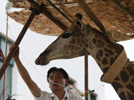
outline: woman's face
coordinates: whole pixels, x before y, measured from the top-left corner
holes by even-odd
[[[49,78],[49,84],[50,88],[53,92],[56,91],[60,90],[61,92],[61,88],[63,91],[65,87],[66,84],[67,86],[67,79],[64,78],[63,74],[59,71],[54,71],[50,73]]]

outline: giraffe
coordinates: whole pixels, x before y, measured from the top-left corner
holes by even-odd
[[[99,66],[103,73],[106,73],[107,71],[117,58],[123,50],[123,46],[113,41],[107,36],[97,30],[93,28],[89,25],[85,25],[81,20],[82,19],[80,15],[78,14],[75,15],[74,20],[71,26],[66,30],[51,44],[43,51],[35,61],[36,64],[39,65],[44,65],[48,64],[51,60],[58,59],[68,59],[85,55],[86,54],[90,55],[94,58],[96,62]],[[128,59],[128,61],[123,68],[116,77],[111,84],[121,99],[122,100],[133,100],[134,98],[134,66]]]

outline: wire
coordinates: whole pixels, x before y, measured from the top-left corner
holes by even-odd
[[[50,81],[54,84],[55,84],[65,87],[64,85],[54,82],[49,78],[43,74],[39,72],[31,62],[27,59],[22,51],[21,52],[26,61],[32,66],[33,66],[33,67],[40,75],[44,76]]]
[[[22,51],[21,52],[23,56],[30,65],[34,67],[33,68],[41,75],[44,76],[50,81],[54,84],[56,84],[60,86],[65,87],[63,84],[60,84],[56,82],[54,82],[49,78],[43,74],[38,71],[35,67],[26,57]],[[83,90],[79,90],[85,92],[92,93],[101,88],[105,86],[104,84],[92,90],[87,91]]]
[[[48,81],[50,81],[54,84],[56,84],[60,86],[65,87],[65,86],[56,82],[54,82],[49,78],[48,77],[46,78],[50,80]]]
[[[44,76],[48,79],[50,80],[48,81],[50,81],[54,84],[56,84],[60,86],[65,87],[63,84],[60,84],[56,82],[54,82],[50,79],[45,75],[38,71],[35,67],[27,58],[21,50],[21,52],[22,54],[25,59],[37,72],[42,76]],[[79,91],[85,92],[92,93],[101,88],[105,86],[105,84],[102,85],[94,89],[89,91],[81,90]],[[13,34],[11,32],[9,27],[9,31],[12,37],[14,38]]]

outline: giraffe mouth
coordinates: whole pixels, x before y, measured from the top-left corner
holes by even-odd
[[[39,57],[35,60],[35,64],[40,65],[45,65],[49,64],[50,60],[45,57]]]

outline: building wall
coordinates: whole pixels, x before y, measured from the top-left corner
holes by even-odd
[[[12,71],[14,63],[14,62],[15,61],[11,60],[5,72],[5,76],[4,74],[2,78],[0,81],[0,99],[3,100],[4,97],[4,100],[5,100],[12,95]],[[1,32],[0,34],[0,47],[4,55],[4,56],[8,54],[9,53],[9,49],[9,48],[13,41],[12,40],[8,38],[7,44],[7,48],[8,50],[6,51],[5,52],[6,45],[6,41],[5,37]],[[3,64],[3,60],[0,56],[0,69]],[[4,96],[1,94],[4,93]]]

